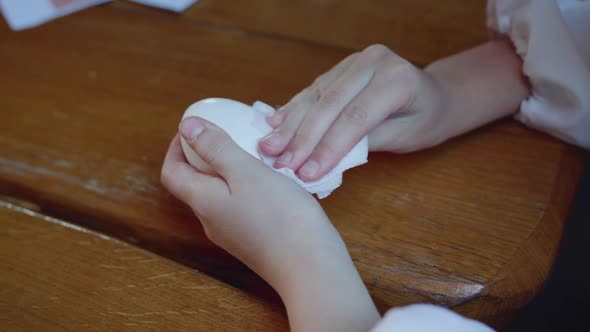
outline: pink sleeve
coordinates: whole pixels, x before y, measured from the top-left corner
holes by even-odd
[[[526,125],[545,132],[573,144],[590,149],[590,36],[590,1],[574,0],[489,0],[487,11],[488,26],[494,33],[510,38],[523,61],[523,71],[531,85],[532,93],[530,97],[523,101],[516,118]]]
[[[416,304],[408,306],[396,308],[389,310],[382,320],[373,328],[371,332],[494,332],[492,329],[480,322],[465,318],[447,309],[433,305],[425,304]]]

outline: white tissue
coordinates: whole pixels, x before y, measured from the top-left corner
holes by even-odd
[[[368,151],[368,138],[365,136],[338,164],[335,168],[319,180],[312,182],[304,182],[298,177],[292,169],[288,168],[277,169],[273,167],[276,157],[270,157],[258,152],[261,160],[270,167],[289,178],[312,194],[316,194],[318,198],[322,199],[330,195],[336,188],[340,187],[343,181],[343,173],[347,170],[360,165],[367,163]],[[260,101],[256,101],[252,106],[253,109],[268,116],[275,112],[274,108]],[[272,129],[269,125],[267,135]]]
[[[274,169],[278,172],[288,177],[312,194],[317,194],[318,198],[322,199],[328,196],[337,188],[342,184],[344,172],[349,169],[367,163],[368,151],[368,138],[365,136],[338,164],[335,168],[319,180],[312,182],[304,182],[297,176],[293,170],[288,168]],[[257,111],[262,112],[267,116],[271,114],[276,110],[263,102],[257,101],[251,107]],[[276,157],[267,156],[259,152],[259,156],[270,168],[275,163]],[[268,133],[273,130],[269,127]]]

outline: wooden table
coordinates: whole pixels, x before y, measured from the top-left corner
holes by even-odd
[[[189,209],[170,196],[159,183],[159,171],[166,148],[186,107],[196,100],[218,95],[250,103],[259,99],[279,106],[349,53],[379,41],[420,66],[486,40],[484,1],[450,0],[443,3],[431,0],[360,1],[258,0],[245,4],[219,0],[202,0],[180,16],[119,1],[94,8],[25,32],[11,32],[3,23],[0,27],[0,110],[0,193],[5,200],[39,208],[34,216],[24,216],[18,212],[2,212],[3,252],[27,251],[29,267],[12,259],[4,260],[2,287],[12,288],[3,299],[4,308],[33,298],[22,290],[30,286],[42,292],[53,285],[15,273],[4,274],[4,270],[51,275],[65,273],[39,260],[68,258],[65,264],[73,277],[55,283],[85,286],[85,269],[96,268],[99,275],[107,274],[94,265],[116,261],[141,281],[150,272],[131,262],[122,262],[115,248],[126,245],[47,224],[49,215],[107,235],[196,269],[265,300],[274,308],[280,308],[277,297],[261,279],[206,239],[201,227]],[[342,187],[321,203],[345,240],[353,258],[380,309],[417,302],[433,302],[499,327],[538,291],[550,270],[583,161],[580,151],[506,119],[431,150],[406,155],[372,154],[368,164],[347,173]],[[103,251],[86,247],[71,257],[66,243],[79,237],[90,237],[111,250],[103,258],[86,259]],[[65,244],[38,254],[27,249],[27,245],[50,246],[35,234],[52,233]],[[284,326],[284,317],[268,313],[269,324],[260,319],[253,323],[268,327]],[[178,288],[201,282],[222,285],[201,275],[180,280]],[[157,264],[160,271],[189,271],[159,258]],[[258,313],[271,308],[241,295],[236,305],[255,302]],[[96,309],[120,300],[118,296],[91,303]],[[19,316],[16,307],[6,317],[17,327]],[[95,321],[87,315],[76,320],[77,325]],[[134,296],[149,301],[151,294],[136,292]],[[11,238],[11,229],[24,228],[17,238]],[[172,297],[177,291],[171,282],[166,290]],[[188,306],[214,300],[200,298]],[[237,292],[228,286],[221,292]],[[46,315],[58,324],[60,319]]]
[[[2,270],[0,277],[0,323],[2,331],[51,331],[60,330],[79,331],[94,330],[98,331],[161,330],[190,331],[227,331],[230,326],[245,331],[281,331],[287,329],[287,320],[280,311],[257,299],[200,273],[108,237],[94,233],[34,211],[0,201],[0,266]]]

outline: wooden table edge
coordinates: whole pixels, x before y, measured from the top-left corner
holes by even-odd
[[[570,209],[576,194],[576,189],[583,170],[585,158],[582,150],[572,146],[564,145],[562,156],[558,166],[558,171],[554,179],[553,188],[547,207],[534,230],[530,234],[515,251],[511,258],[486,285],[472,300],[468,300],[453,307],[455,311],[468,316],[477,311],[480,315],[480,319],[498,329],[503,327],[515,317],[519,309],[530,301],[538,294],[547,280],[560,245]],[[546,241],[547,237],[554,236],[556,231],[559,235],[560,241]]]

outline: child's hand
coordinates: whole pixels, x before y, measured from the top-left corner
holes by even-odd
[[[172,141],[162,169],[162,182],[171,193],[190,206],[201,221],[208,237],[215,243],[242,261],[272,284],[284,274],[288,274],[290,269],[297,268],[297,263],[318,250],[328,250],[347,257],[346,251],[338,234],[315,199],[291,180],[276,172],[237,146],[227,134],[215,125],[203,119],[192,117],[184,120],[179,129],[194,151],[218,173],[218,177],[201,173],[187,163],[183,154],[178,136]]]
[[[349,56],[297,95],[287,104],[266,120],[276,130],[261,142],[260,148],[263,153],[280,156],[275,167],[288,167],[298,171],[300,178],[305,181],[317,180],[331,170],[354,146],[363,137],[369,133],[370,150],[377,151],[407,152],[435,145],[443,139],[437,130],[440,90],[431,77],[382,45],[374,45],[361,52]]]
[[[183,154],[178,135],[172,142],[162,168],[162,182],[169,191],[192,208],[203,224],[206,234],[211,240],[248,265],[278,291],[286,306],[292,331],[368,331],[380,317],[339,235],[316,200],[308,193],[289,179],[276,172],[237,146],[226,133],[214,125],[200,118],[191,117],[181,121],[180,132],[191,147],[219,176],[213,176],[201,173],[187,163]]]
[[[261,152],[278,157],[275,167],[288,167],[297,171],[303,181],[317,180],[331,170],[354,146],[365,135],[369,134],[369,150],[374,151],[409,152],[433,146],[453,137],[515,112],[522,101],[530,94],[528,85],[522,74],[522,62],[508,41],[500,40],[486,43],[474,48],[436,61],[422,71],[381,45],[375,45],[350,56],[320,77],[309,87],[298,94],[286,105],[267,120],[275,130],[260,143]]]

